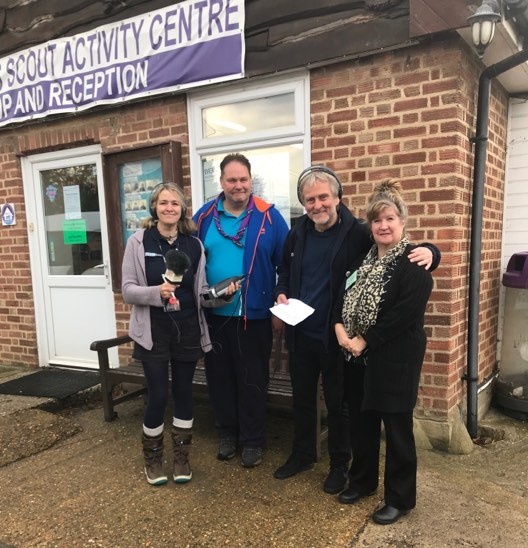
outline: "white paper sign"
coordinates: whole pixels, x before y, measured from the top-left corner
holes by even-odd
[[[63,186],[64,203],[65,219],[71,220],[78,219],[82,219],[81,208],[80,193],[80,189],[79,185]]]

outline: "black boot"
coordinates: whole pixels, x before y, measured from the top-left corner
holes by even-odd
[[[163,473],[162,463],[163,451],[163,433],[158,436],[153,437],[147,436],[143,431],[142,441],[145,464],[144,470],[149,484],[156,486],[165,484],[168,480],[167,476]]]
[[[189,452],[192,439],[192,429],[182,428],[172,426],[172,436],[174,459],[173,480],[177,483],[185,483],[191,480],[192,476],[191,467],[189,461]]]

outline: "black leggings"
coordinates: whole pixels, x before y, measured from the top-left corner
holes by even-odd
[[[144,416],[144,425],[148,428],[154,429],[163,424],[166,406],[168,402],[169,382],[169,363],[165,361],[143,361],[143,368],[147,384],[148,396]],[[192,386],[196,362],[171,361],[171,384],[173,403],[173,416],[178,419],[187,421],[193,418]]]

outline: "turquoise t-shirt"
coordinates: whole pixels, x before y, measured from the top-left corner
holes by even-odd
[[[244,274],[243,267],[244,247],[238,246],[219,232],[213,219],[203,242],[206,255],[206,276],[209,287],[227,278]],[[247,209],[237,217],[224,210],[223,202],[219,202],[218,209],[220,224],[224,232],[231,236],[235,236],[243,219],[247,214]],[[241,316],[242,304],[241,291],[234,295],[232,302],[222,307],[211,309],[214,314],[225,316]],[[245,245],[245,232],[240,242]]]

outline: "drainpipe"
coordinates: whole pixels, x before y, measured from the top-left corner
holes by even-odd
[[[467,381],[467,430],[473,440],[477,439],[478,391],[478,348],[480,280],[482,229],[487,146],[489,117],[489,105],[492,79],[528,60],[528,50],[523,50],[497,63],[486,68],[482,73],[479,80],[476,128],[476,135],[471,140],[475,145],[471,230],[470,251],[469,294],[467,372],[463,379]]]

